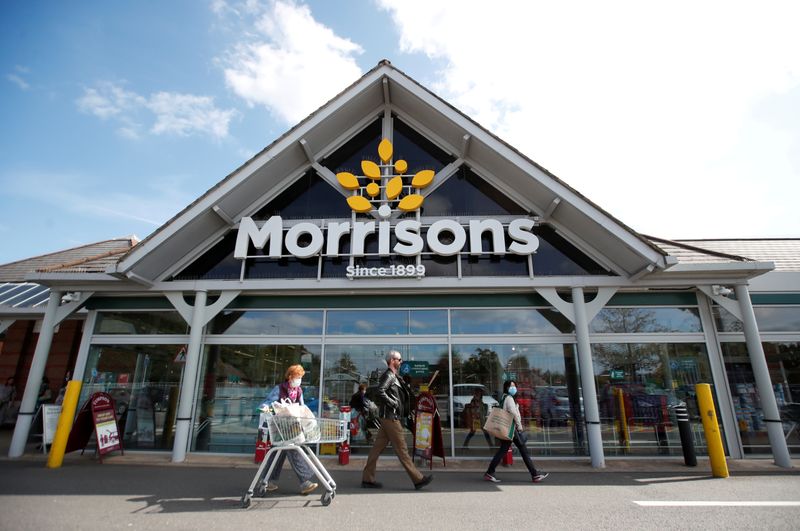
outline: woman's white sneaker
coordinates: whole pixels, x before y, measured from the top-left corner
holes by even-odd
[[[484,476],[484,480],[487,481],[494,483],[500,483],[501,480],[498,479],[492,475],[491,475],[487,473]]]

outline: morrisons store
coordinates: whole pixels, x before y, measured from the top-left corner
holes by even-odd
[[[303,364],[306,402],[322,416],[336,415],[363,383],[369,398],[392,348],[403,353],[402,373],[417,392],[427,388],[437,397],[446,457],[486,458],[492,451],[468,403],[481,391],[484,407],[497,403],[505,379],[517,381],[519,402],[533,455],[585,458],[597,467],[613,456],[682,456],[673,405],[684,402],[690,411],[698,455],[707,453],[694,384],[711,383],[725,449],[729,457],[770,456],[783,467],[800,451],[800,439],[790,419],[791,403],[800,401],[800,288],[795,276],[777,283],[774,263],[731,251],[641,236],[388,63],[382,63],[230,175],[102,272],[37,272],[27,278],[51,289],[29,378],[40,381],[54,327],[67,316],[86,315],[73,375],[81,384],[79,406],[95,391],[107,391],[115,398],[126,450],[168,451],[179,462],[190,452],[253,454],[259,405],[290,364]],[[10,455],[22,455],[34,405],[25,393]],[[351,431],[354,455],[365,455],[371,433],[357,418]]]

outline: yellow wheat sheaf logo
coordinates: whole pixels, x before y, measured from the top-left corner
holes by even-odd
[[[355,213],[369,213],[377,210],[379,217],[387,218],[392,214],[392,205],[396,203],[396,209],[405,212],[412,212],[419,209],[425,199],[418,192],[431,184],[436,173],[432,170],[421,170],[412,177],[405,174],[409,166],[405,160],[398,160],[392,164],[393,146],[389,140],[383,139],[377,147],[381,165],[369,160],[361,160],[362,175],[358,176],[348,172],[342,172],[335,174],[339,183],[344,189],[358,192],[347,198],[347,203]],[[410,177],[410,184],[406,184]]]

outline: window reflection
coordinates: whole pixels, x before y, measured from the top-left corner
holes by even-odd
[[[236,311],[226,310],[217,315],[211,322],[208,329],[210,334],[243,335],[302,335],[307,334],[320,335],[322,330],[322,311],[294,311],[290,310],[270,311]]]
[[[447,334],[447,314],[445,310],[330,310],[327,316],[327,335],[366,335]]]
[[[704,344],[614,343],[593,345],[593,360],[604,444],[610,454],[623,455],[681,455],[682,451],[674,412],[668,407],[684,401],[696,426],[700,422],[695,389],[696,383],[713,383]],[[704,451],[705,442],[700,432],[695,432],[697,451]]]
[[[207,345],[205,351],[201,380],[202,389],[193,437],[193,451],[240,453],[252,453],[259,415],[257,408],[272,388],[283,381],[286,369],[292,364],[301,364],[306,372],[302,384],[304,400],[311,410],[318,414],[319,406],[320,345]]]
[[[638,307],[636,308],[606,308],[600,311],[590,324],[590,331],[600,333],[654,333],[677,332],[702,332],[698,308],[656,308]]]
[[[722,350],[744,452],[749,454],[770,453],[770,445],[760,398],[745,343],[721,343]],[[797,405],[800,401],[800,343],[793,342],[763,344],[773,390],[783,425],[788,447],[792,454],[800,454],[800,434],[797,429],[800,418],[800,409]]]
[[[546,333],[569,333],[575,330],[573,325],[559,312],[553,309],[545,308],[538,309],[532,308],[519,308],[517,309],[460,309],[451,311],[452,329],[452,334],[523,334]]]
[[[148,311],[146,312],[98,312],[94,330],[94,334],[118,334],[122,335],[129,334],[188,334],[188,325],[176,311]]]
[[[451,409],[446,395],[438,396],[443,423],[453,422],[457,455],[490,455],[494,450],[475,424],[476,416],[483,419],[490,409],[501,401],[504,380],[516,381],[518,391],[515,399],[518,404],[528,438],[528,445],[534,448],[534,454],[585,455],[587,451],[583,426],[583,410],[577,365],[572,344],[517,345],[487,344],[453,345],[453,392]]]
[[[335,406],[347,405],[362,383],[367,386],[366,397],[377,403],[376,389],[381,376],[386,370],[385,357],[390,350],[397,350],[402,354],[404,362],[400,370],[402,376],[407,380],[417,396],[429,383],[432,394],[446,393],[449,388],[449,369],[447,345],[327,345],[325,355],[325,377],[322,392],[324,401]],[[366,419],[354,411],[351,428],[357,431],[351,438],[351,447],[354,454],[367,454],[371,444],[367,434],[370,430]],[[445,448],[449,448],[449,430],[442,425]],[[412,433],[407,431],[407,445],[412,446]]]
[[[90,347],[84,381],[81,390],[78,407],[82,407],[94,392],[108,392],[114,401],[124,449],[149,450],[164,450],[172,448],[179,387],[183,364],[176,359],[184,345],[94,345]]]

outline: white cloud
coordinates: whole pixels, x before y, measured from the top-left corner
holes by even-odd
[[[31,87],[26,81],[19,76],[15,74],[8,74],[6,77],[7,79],[15,84],[22,90],[27,90]]]
[[[119,84],[104,82],[93,88],[86,88],[82,97],[77,100],[78,108],[84,112],[94,115],[104,120],[113,119],[119,122],[118,133],[122,136],[133,139],[141,137],[143,127],[139,124],[144,121],[153,122],[149,130],[152,134],[172,134],[180,136],[203,134],[219,139],[227,136],[231,119],[238,113],[233,109],[224,110],[215,107],[213,97],[179,93],[159,92],[146,97],[125,89]]]
[[[284,0],[262,3],[251,1],[243,4],[241,11],[227,6],[224,10],[217,6],[217,12],[228,11],[246,14],[248,23],[254,17],[256,34],[243,33],[243,39],[232,48],[223,61],[226,82],[233,91],[250,105],[263,105],[289,125],[294,125],[334,96],[362,74],[353,56],[362,52],[361,47],[349,40],[338,36],[329,28],[317,22],[308,7]]]
[[[800,145],[799,123],[771,124],[756,111],[770,101],[781,108],[772,114],[796,114],[800,108],[800,35],[794,22],[800,18],[800,3],[767,1],[755,9],[751,4],[732,2],[673,2],[668,5],[638,2],[481,2],[466,0],[455,4],[416,0],[378,1],[398,26],[402,51],[425,54],[440,66],[433,86],[443,97],[636,230],[664,237],[784,236],[800,234],[800,216],[791,214],[800,189],[800,171],[796,154]],[[789,213],[790,218],[776,219],[777,212]]]
[[[90,184],[103,181],[83,175],[46,173],[48,172],[27,172],[5,179],[8,196],[16,196],[47,205],[47,212],[54,217],[65,210],[73,216],[101,221],[126,220],[136,222],[147,227],[158,227],[193,200],[192,196],[186,193],[183,179],[173,176],[148,177],[135,181],[142,183],[141,188],[137,193],[121,192],[107,189]]]
[[[209,97],[160,92],[151,96],[147,106],[156,116],[156,121],[152,129],[155,134],[172,133],[182,136],[186,136],[196,131],[200,131],[217,138],[227,137],[230,120],[236,113],[234,109],[224,110],[217,109],[213,103],[213,99]]]

